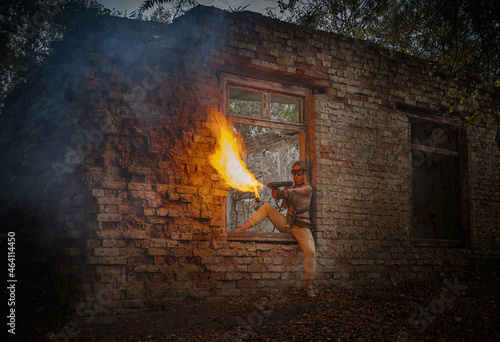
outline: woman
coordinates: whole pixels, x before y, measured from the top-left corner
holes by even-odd
[[[314,238],[311,231],[312,225],[310,221],[310,207],[312,196],[312,188],[309,183],[307,167],[306,163],[302,161],[298,161],[293,164],[292,171],[294,183],[292,187],[284,190],[273,190],[272,195],[274,199],[284,199],[283,207],[288,209],[286,217],[279,212],[275,207],[269,204],[263,204],[249,219],[243,226],[238,226],[235,231],[244,231],[268,218],[277,229],[281,232],[292,233],[296,238],[305,256],[305,268],[306,284],[305,291],[308,296],[312,297],[316,296],[313,289],[313,281],[316,269],[316,255]]]

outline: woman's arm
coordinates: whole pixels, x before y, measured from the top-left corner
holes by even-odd
[[[293,194],[304,196],[307,196],[311,194],[312,192],[312,187],[309,185],[304,185],[304,186],[296,188],[291,188],[287,189],[288,193],[290,194],[294,193]]]

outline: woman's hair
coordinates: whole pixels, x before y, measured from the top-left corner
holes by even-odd
[[[309,184],[309,175],[308,168],[307,164],[303,161],[297,161],[292,165],[292,169],[295,166],[299,166],[300,168],[304,170],[304,184],[310,185]],[[295,183],[295,181],[293,182]],[[295,185],[297,184],[293,184]]]

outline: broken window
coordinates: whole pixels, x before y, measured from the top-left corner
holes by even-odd
[[[444,119],[420,114],[408,114],[411,127],[412,173],[412,204],[413,208],[411,238],[413,243],[419,245],[443,245],[456,246],[462,244],[464,237],[464,210],[462,185],[463,181],[460,153],[460,126]]]
[[[266,185],[270,182],[292,180],[290,171],[294,162],[298,160],[307,160],[305,149],[307,139],[305,114],[306,102],[308,93],[306,89],[294,86],[231,75],[224,75],[223,80],[224,112],[233,123],[235,128],[243,139],[246,150],[246,163],[248,168],[262,184]],[[258,191],[262,201],[256,203],[254,193],[244,193],[231,188],[226,201],[225,225],[229,233],[247,221],[254,212],[264,203],[277,204],[271,196],[271,190],[267,187]],[[292,241],[294,237],[287,237],[277,231],[269,220],[265,221],[251,228],[244,239],[239,236],[238,240]],[[286,209],[281,212],[286,215]],[[227,238],[232,238],[230,233]]]

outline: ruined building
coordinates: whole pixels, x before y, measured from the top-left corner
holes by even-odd
[[[314,193],[312,216],[315,226],[318,270],[316,282],[353,286],[382,286],[411,279],[447,277],[499,261],[500,233],[500,158],[497,123],[487,116],[493,100],[479,93],[479,106],[457,105],[447,90],[458,83],[474,88],[473,74],[454,81],[436,77],[433,63],[397,53],[393,55],[371,43],[286,23],[251,12],[230,12],[198,6],[169,25],[110,17],[81,17],[44,62],[27,72],[27,80],[10,95],[0,117],[2,133],[1,194],[2,233],[15,230],[21,271],[54,290],[65,305],[82,315],[96,312],[100,315],[141,312],[183,303],[190,298],[202,299],[256,294],[303,287],[303,254],[294,238],[265,225],[245,234],[231,231],[259,206],[251,194],[233,191],[210,165],[208,158],[216,143],[206,124],[208,112],[214,108],[225,114],[242,133],[247,149],[247,165],[261,182],[291,180],[290,167],[295,158],[308,161]],[[479,109],[486,117],[475,126],[463,119]],[[263,202],[274,204],[267,188],[262,188]]]

